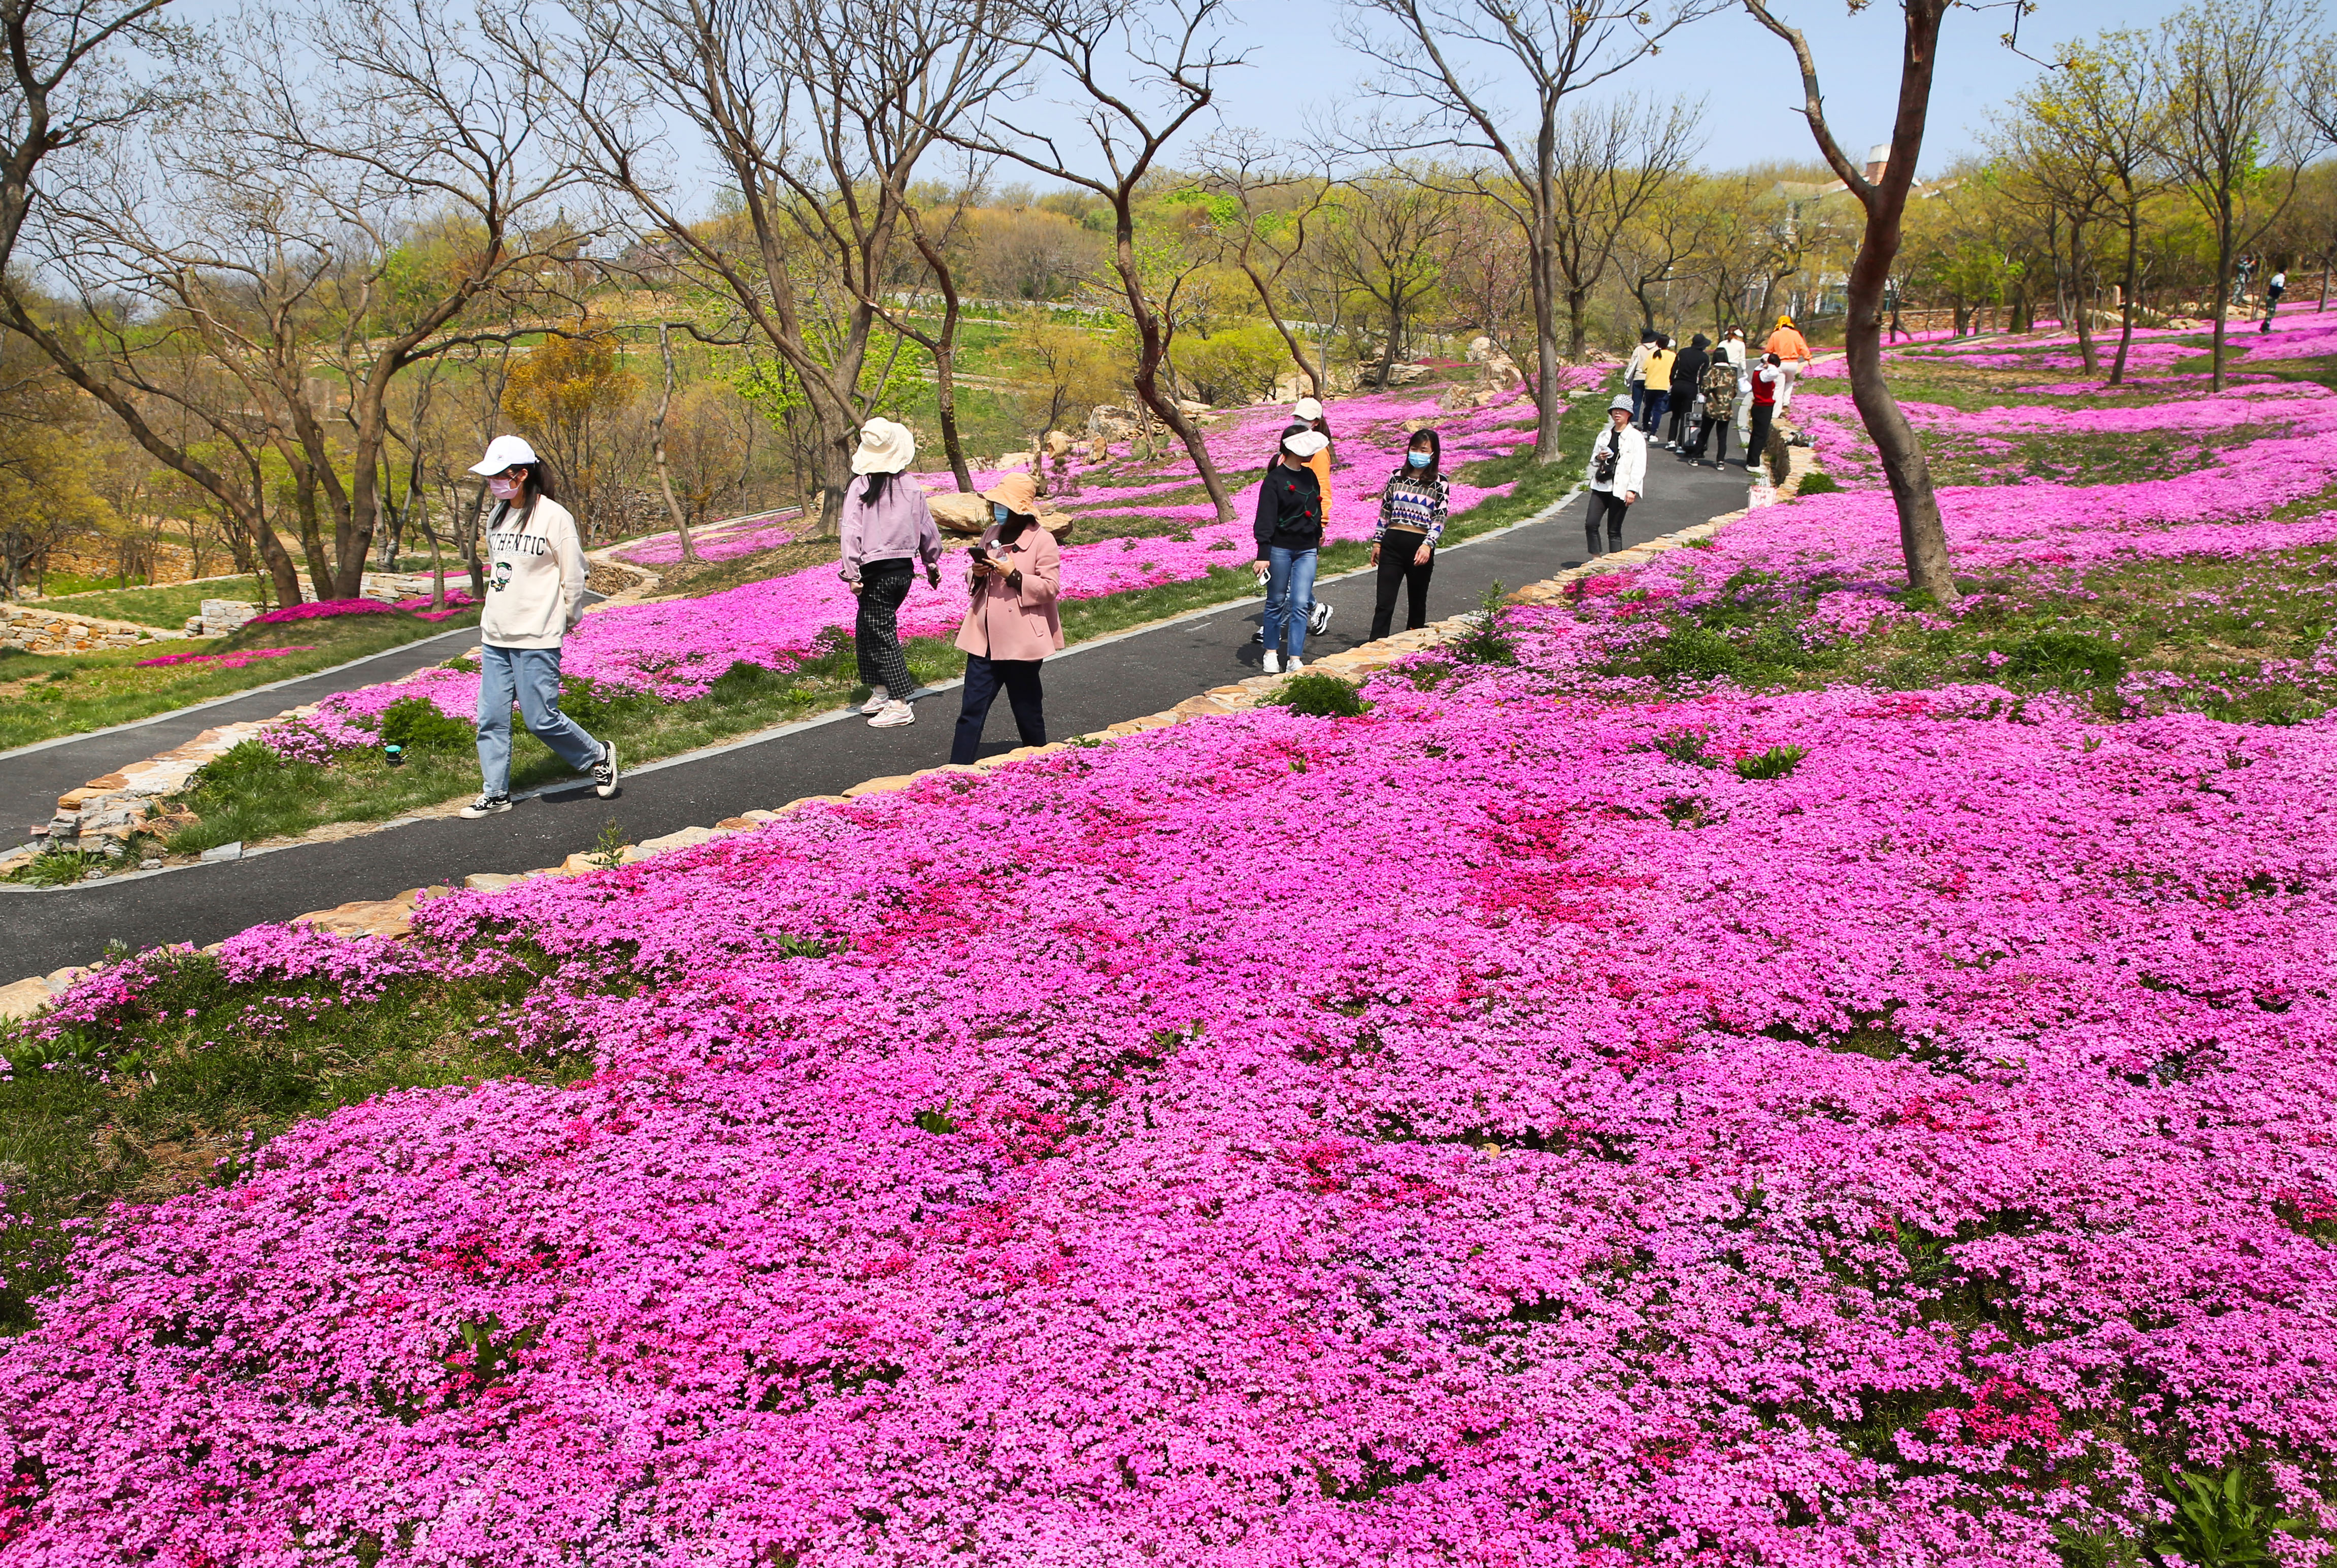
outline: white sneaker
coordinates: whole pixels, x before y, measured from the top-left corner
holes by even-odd
[[[906,702],[888,701],[868,721],[870,727],[896,727],[914,723],[914,709]]]
[[[617,794],[620,776],[620,772],[616,751],[613,741],[603,742],[603,754],[600,762],[592,768],[596,795],[601,798],[611,798]]]
[[[1263,672],[1270,675],[1282,673],[1281,660],[1277,652],[1270,648],[1263,654]]]
[[[462,808],[457,814],[464,819],[475,820],[511,810],[512,803],[508,794],[482,793],[472,803]]]
[[[868,715],[874,715],[882,709],[891,700],[888,688],[882,686],[872,687],[870,696],[861,706],[860,712]]]
[[[1303,658],[1295,656],[1289,658],[1285,667],[1285,673],[1294,674],[1301,672],[1305,667]]]
[[[1327,602],[1317,601],[1312,606],[1309,618],[1309,636],[1318,636],[1324,633],[1331,620],[1335,606]]]

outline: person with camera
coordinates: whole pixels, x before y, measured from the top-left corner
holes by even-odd
[[[976,761],[988,713],[1002,687],[1007,693],[1022,745],[1047,745],[1040,665],[1049,654],[1064,647],[1057,604],[1061,583],[1061,551],[1054,538],[1039,521],[1037,484],[1028,473],[1010,473],[981,496],[991,503],[993,521],[972,550],[968,582],[973,599],[955,643],[967,657],[961,706],[950,761],[962,765]]]
[[[1589,462],[1587,524],[1587,555],[1594,558],[1602,553],[1600,546],[1601,520],[1605,521],[1607,551],[1620,550],[1625,515],[1642,492],[1647,472],[1647,437],[1632,422],[1632,399],[1627,394],[1617,394],[1609,404],[1609,424],[1594,443]]]

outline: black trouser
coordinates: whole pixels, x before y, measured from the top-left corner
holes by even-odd
[[[1369,638],[1375,640],[1389,635],[1399,587],[1408,589],[1407,629],[1418,629],[1425,626],[1427,593],[1434,565],[1433,550],[1427,564],[1415,564],[1415,558],[1426,535],[1391,530],[1381,541],[1377,579],[1377,599]]]
[[[906,700],[914,687],[899,639],[896,613],[911,589],[914,579],[914,564],[905,559],[865,562],[855,624],[855,648],[860,680],[871,688],[885,687],[895,700]]]
[[[1746,466],[1749,471],[1764,463],[1775,410],[1775,404],[1755,402],[1751,408],[1746,462]]]
[[[1651,386],[1648,391],[1644,406],[1646,414],[1641,427],[1646,433],[1653,434],[1659,429],[1668,404],[1669,394],[1667,389],[1659,390]]]
[[[955,728],[951,760],[953,764],[970,764],[976,760],[987,716],[1002,686],[1006,690],[1022,745],[1032,746],[1047,745],[1039,660],[997,660],[970,653],[967,657],[961,713]]]
[[[1589,492],[1589,509],[1587,514],[1587,554],[1594,557],[1602,553],[1599,540],[1601,516],[1606,520],[1606,550],[1610,551],[1621,549],[1623,523],[1628,506],[1618,493],[1593,490]]]
[[[1695,400],[1691,393],[1674,392],[1670,403],[1670,421],[1667,440],[1672,444],[1679,444],[1687,430]]]
[[[1731,432],[1728,410],[1725,410],[1717,416],[1708,412],[1700,419],[1694,443],[1687,454],[1691,462],[1702,461],[1707,444],[1716,433],[1717,440],[1713,454],[1715,463],[1724,463]]]

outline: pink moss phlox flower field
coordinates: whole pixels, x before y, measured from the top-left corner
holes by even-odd
[[[692,542],[696,553],[703,560],[719,561],[792,543],[800,526],[801,508],[791,507],[728,520],[693,531]],[[646,567],[670,566],[682,560],[679,534],[670,531],[635,541],[616,552],[620,560]]]
[[[2337,1265],[2304,1230],[2337,1193],[2335,726],[2255,731],[2187,716],[2112,726],[1985,688],[1618,704],[1552,694],[1585,629],[1572,609],[1511,612],[1524,662],[1420,691],[1398,673],[1352,721],[1261,711],[872,797],[621,870],[425,904],[422,948],[275,930],[244,939],[235,972],[307,1007],[333,987],[381,988],[418,961],[476,967],[523,937],[550,976],[503,1026],[598,1069],[565,1089],[512,1082],[386,1096],[279,1136],[231,1184],[116,1216],[32,1331],[8,1347],[0,1411],[24,1475],[0,1563],[1522,1563],[2057,1564],[2053,1527],[2148,1513],[2156,1477],[2129,1445],[2167,1443],[2192,1466],[2269,1450],[2286,1511],[2318,1519],[2337,1421]],[[84,1030],[136,1011],[131,964],[83,982],[64,1010]],[[1749,782],[1725,762],[1788,745],[1807,752],[1788,778]],[[1695,729],[1720,767],[1673,760],[1656,742]]]
[[[619,606],[588,614],[562,648],[562,674],[676,703],[698,698],[736,664],[790,669],[827,634],[853,624],[856,602],[830,563],[697,598]],[[1062,597],[1073,600],[1202,579],[1214,568],[1241,567],[1253,557],[1254,483],[1236,490],[1234,524],[1221,525],[1207,502],[1143,506],[1140,496],[1198,484],[1198,472],[1181,447],[1169,441],[1131,490],[1094,484],[1059,506],[1077,519],[1137,516],[1168,522],[1171,534],[1081,541],[1076,529],[1062,558]],[[1364,540],[1377,524],[1377,495],[1410,438],[1404,422],[1428,420],[1442,433],[1447,471],[1530,444],[1532,405],[1519,396],[1468,412],[1442,411],[1434,392],[1397,391],[1335,401],[1326,411],[1338,440],[1331,540]],[[381,711],[402,696],[425,696],[451,716],[469,721],[476,713],[477,676],[458,670],[328,697],[314,716],[271,729],[267,742],[281,755],[320,760],[337,749],[375,743]],[[1289,405],[1273,405],[1213,423],[1204,441],[1213,458],[1228,473],[1257,470],[1273,457]],[[963,570],[951,560],[938,590],[917,581],[898,618],[905,637],[950,636],[963,620],[968,600]],[[1455,512],[1506,492],[1510,485],[1483,487],[1455,480],[1450,488]],[[1566,372],[1569,391],[1600,384],[1606,370],[1589,365]],[[931,490],[946,490],[953,482],[945,474],[920,476]],[[994,484],[1000,471],[974,473],[976,485]],[[1125,442],[1115,453],[1125,469]]]
[[[312,650],[316,645],[295,645],[286,647],[237,650],[220,653],[180,653],[136,661],[137,667],[171,667],[188,665],[211,665],[229,669],[240,669],[256,661],[283,657]]]
[[[383,601],[360,598],[357,599],[306,601],[297,605],[283,606],[258,616],[249,624],[264,626],[348,616],[394,613],[396,607]]]

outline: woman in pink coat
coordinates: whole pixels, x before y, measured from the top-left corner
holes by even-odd
[[[1010,474],[982,496],[992,503],[993,521],[975,548],[969,585],[973,597],[955,645],[968,655],[961,708],[950,761],[968,765],[976,758],[988,713],[1002,686],[1007,693],[1022,745],[1046,745],[1040,665],[1048,654],[1065,646],[1056,605],[1060,584],[1060,550],[1052,536],[1037,522],[1037,485],[1028,474]]]

